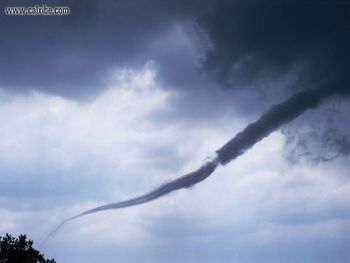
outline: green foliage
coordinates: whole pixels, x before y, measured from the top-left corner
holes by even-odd
[[[17,239],[8,234],[4,237],[0,237],[0,263],[56,263],[55,259],[45,259],[43,254],[42,254],[37,250],[33,248],[33,240],[27,240],[26,235],[20,235]]]

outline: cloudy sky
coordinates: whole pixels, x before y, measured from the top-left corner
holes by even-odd
[[[350,149],[349,88],[350,2],[346,0],[291,0],[181,1],[140,0],[32,1],[2,0],[0,19],[0,173],[0,235],[25,233],[48,258],[54,257],[58,263],[151,262],[330,262],[341,263],[350,261],[350,179],[348,172]],[[215,155],[215,151],[276,104],[283,102],[295,94],[311,90],[315,95],[327,91],[317,107],[306,108],[299,117],[275,130],[233,161],[219,166],[209,178],[189,189],[183,189],[143,205],[97,213],[69,222],[47,241],[43,242],[48,233],[63,220],[95,206],[121,201],[143,194],[182,175],[197,169]],[[8,16],[4,14],[4,6],[70,6],[71,14],[67,16]]]

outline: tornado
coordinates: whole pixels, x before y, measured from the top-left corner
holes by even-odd
[[[116,203],[108,204],[90,209],[63,221],[53,230],[50,233],[47,238],[51,236],[60,228],[67,222],[80,217],[90,214],[112,209],[118,209],[138,205],[151,201],[160,197],[168,194],[171,192],[184,188],[188,188],[204,180],[213,173],[217,166],[219,162],[218,158],[216,157],[211,160],[207,162],[197,170],[182,176],[168,183],[162,185],[150,192],[140,196],[131,199]]]
[[[83,212],[65,221],[69,221],[82,216],[89,214],[111,209],[118,209],[138,205],[144,203],[149,202],[162,196],[169,194],[170,192],[178,190],[184,188],[188,188],[204,180],[213,173],[217,166],[218,162],[217,156],[213,160],[209,161],[197,170],[182,176],[168,183],[162,185],[154,190],[150,192],[135,198],[120,202],[116,203],[109,204],[97,207]]]
[[[114,209],[119,209],[143,204],[164,196],[174,191],[191,187],[209,177],[220,164],[225,165],[244,153],[261,140],[281,127],[281,125],[285,124],[296,118],[304,112],[308,110],[316,107],[325,99],[334,95],[340,94],[349,89],[325,88],[320,88],[301,91],[295,94],[282,103],[273,106],[260,117],[257,121],[250,124],[224,145],[216,151],[216,156],[196,170],[162,185],[150,192],[134,198],[115,203],[107,204],[90,209],[65,220],[53,231],[48,235],[50,236],[60,228],[65,223],[83,216],[103,211]]]

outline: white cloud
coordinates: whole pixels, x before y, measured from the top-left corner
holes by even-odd
[[[155,113],[170,111],[169,99],[176,95],[159,86],[151,61],[140,71],[129,69],[117,70],[111,77],[108,89],[94,100],[80,103],[59,97],[35,92],[26,96],[1,93],[0,120],[3,126],[0,132],[0,174],[0,185],[2,192],[0,197],[1,233],[9,232],[14,233],[27,232],[33,239],[40,240],[59,221],[94,206],[131,197],[152,189],[165,181],[198,168],[204,158],[214,152],[244,126],[246,121],[236,116],[224,116],[211,122],[192,123],[182,119],[158,120]],[[249,242],[277,241],[284,238],[307,240],[312,237],[330,239],[341,237],[341,227],[348,224],[346,219],[349,215],[347,202],[350,196],[350,182],[345,178],[346,167],[342,162],[316,166],[305,164],[291,165],[283,157],[284,137],[278,130],[260,142],[232,163],[220,168],[208,179],[190,190],[183,190],[151,203],[136,207],[93,215],[68,223],[47,246],[56,258],[63,254],[63,249],[80,242],[82,248],[92,236],[98,244],[112,244],[119,246],[140,247],[151,244],[162,244],[174,235],[198,244],[230,240]]]
[[[310,241],[329,240],[345,238],[348,233],[347,233],[346,229],[349,229],[350,225],[350,220],[333,219],[325,221],[316,223],[291,225],[285,224],[265,224],[261,225],[257,231],[249,235],[248,238],[252,240],[252,242],[262,243],[279,242],[297,242],[300,240],[305,241]]]

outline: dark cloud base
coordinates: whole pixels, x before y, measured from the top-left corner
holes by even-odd
[[[124,66],[139,67],[151,59],[159,59],[162,74],[159,76],[169,87],[178,88],[183,85],[190,88],[185,82],[195,85],[199,72],[194,71],[189,75],[183,64],[177,62],[173,56],[160,56],[148,48],[154,39],[160,43],[163,35],[167,34],[174,23],[184,21],[197,21],[212,44],[212,48],[205,51],[203,69],[208,73],[214,73],[214,79],[231,87],[244,87],[265,75],[279,75],[289,71],[292,67],[303,67],[300,78],[306,81],[305,87],[325,81],[341,81],[344,89],[348,89],[348,80],[346,73],[349,66],[349,1],[284,0],[280,1],[263,0],[235,1],[146,1],[109,1],[99,2],[90,0],[85,2],[69,1],[2,1],[0,7],[11,6],[25,6],[43,4],[71,6],[72,14],[67,17],[32,17],[0,15],[0,32],[3,37],[1,43],[0,86],[20,92],[30,89],[36,89],[69,97],[80,98],[95,94],[105,88],[105,79],[111,69]],[[170,53],[175,52],[177,43],[167,43]]]

